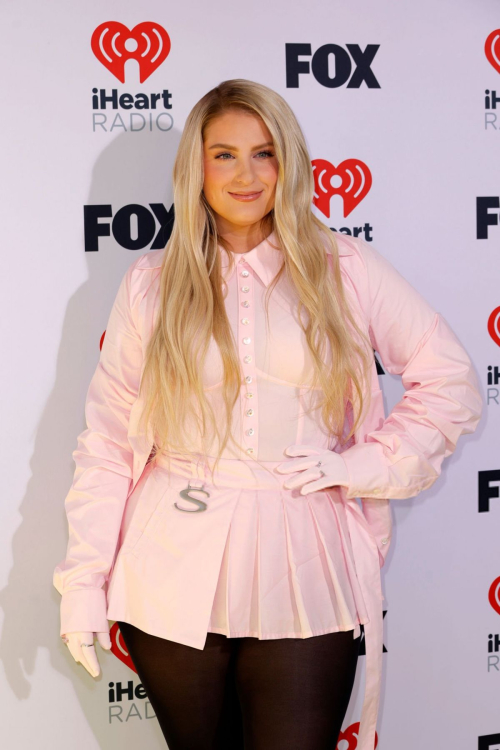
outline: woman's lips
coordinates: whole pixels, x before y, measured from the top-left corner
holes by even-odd
[[[260,196],[263,191],[262,190],[258,192],[246,195],[239,194],[235,193],[229,193],[231,196],[237,200],[246,202],[248,201],[252,201],[256,199]]]

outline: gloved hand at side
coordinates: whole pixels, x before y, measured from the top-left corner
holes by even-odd
[[[94,645],[94,639],[97,635],[98,642],[104,650],[111,650],[111,642],[109,632],[91,632],[79,631],[65,634],[62,639],[67,645],[71,654],[77,663],[81,663],[93,677],[97,677],[100,672],[100,667]]]

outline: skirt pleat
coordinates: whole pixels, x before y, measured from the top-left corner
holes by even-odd
[[[310,510],[322,548],[324,557],[326,561],[328,572],[332,586],[331,599],[337,621],[342,625],[341,629],[348,629],[352,621],[352,597],[349,597],[351,606],[348,605],[346,598],[338,577],[335,564],[329,552],[327,543],[322,533],[320,525],[313,509],[312,504],[308,501],[308,506]]]
[[[340,542],[344,557],[345,567],[349,581],[349,585],[354,598],[356,610],[358,613],[359,623],[364,624],[370,622],[367,612],[367,610],[357,575],[352,546],[349,532],[345,506],[339,495],[334,500],[330,492],[326,492],[330,504],[333,508],[337,520]],[[336,539],[331,542],[335,543]]]
[[[218,632],[230,637],[250,636],[265,639],[289,637],[304,638],[325,633],[355,629],[369,621],[355,569],[343,502],[335,491],[319,491],[303,496],[297,490],[277,489],[242,489],[229,525],[208,628],[208,632]]]
[[[284,524],[285,524],[286,542],[286,551],[291,581],[294,600],[298,615],[301,634],[307,634],[312,633],[302,595],[302,589],[295,559],[295,553],[292,547],[292,541],[288,516],[286,501],[284,497],[284,493],[280,493],[282,503]]]

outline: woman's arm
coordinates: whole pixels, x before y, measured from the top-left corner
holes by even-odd
[[[459,436],[476,430],[482,411],[482,399],[477,378],[468,354],[446,321],[381,254],[364,241],[358,239],[357,245],[366,268],[370,316],[369,332],[373,347],[379,354],[385,369],[392,374],[401,375],[405,393],[378,430],[368,433],[364,442],[353,445],[341,454],[349,474],[347,497],[401,499],[409,498],[430,487],[440,475],[442,461],[455,450]]]
[[[142,366],[142,351],[141,340],[132,316],[131,301],[131,282],[137,259],[131,265],[122,279],[110,314],[98,363],[87,393],[85,411],[87,428],[78,436],[76,449],[72,455],[76,465],[73,481],[65,500],[69,534],[66,557],[55,568],[52,582],[61,595],[61,634],[78,631],[100,632],[108,630],[106,597],[103,589],[114,558],[122,517],[132,480],[133,452],[127,437],[130,411],[138,393]]]

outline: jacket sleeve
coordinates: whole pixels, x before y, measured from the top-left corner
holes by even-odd
[[[56,567],[53,576],[53,584],[62,596],[60,608],[60,634],[78,631],[108,631],[106,594],[103,588],[111,568],[118,540],[122,517],[132,480],[133,452],[128,440],[128,425],[131,408],[138,394],[142,365],[142,349],[140,337],[132,316],[130,300],[132,274],[138,260],[131,264],[121,281],[110,314],[97,366],[87,392],[85,408],[86,428],[77,438],[77,447],[72,454],[76,467],[71,487],[64,502],[69,532],[66,556]]]
[[[341,453],[348,470],[349,484],[346,488],[346,497],[400,499],[412,497],[431,486],[440,474],[443,460],[452,454],[460,436],[475,431],[482,412],[482,399],[477,378],[468,354],[446,321],[380,253],[364,241],[358,240],[358,246],[366,268],[370,316],[369,333],[373,348],[378,352],[385,368],[390,374],[400,375],[406,392],[379,428],[367,434],[364,442],[357,443]]]

